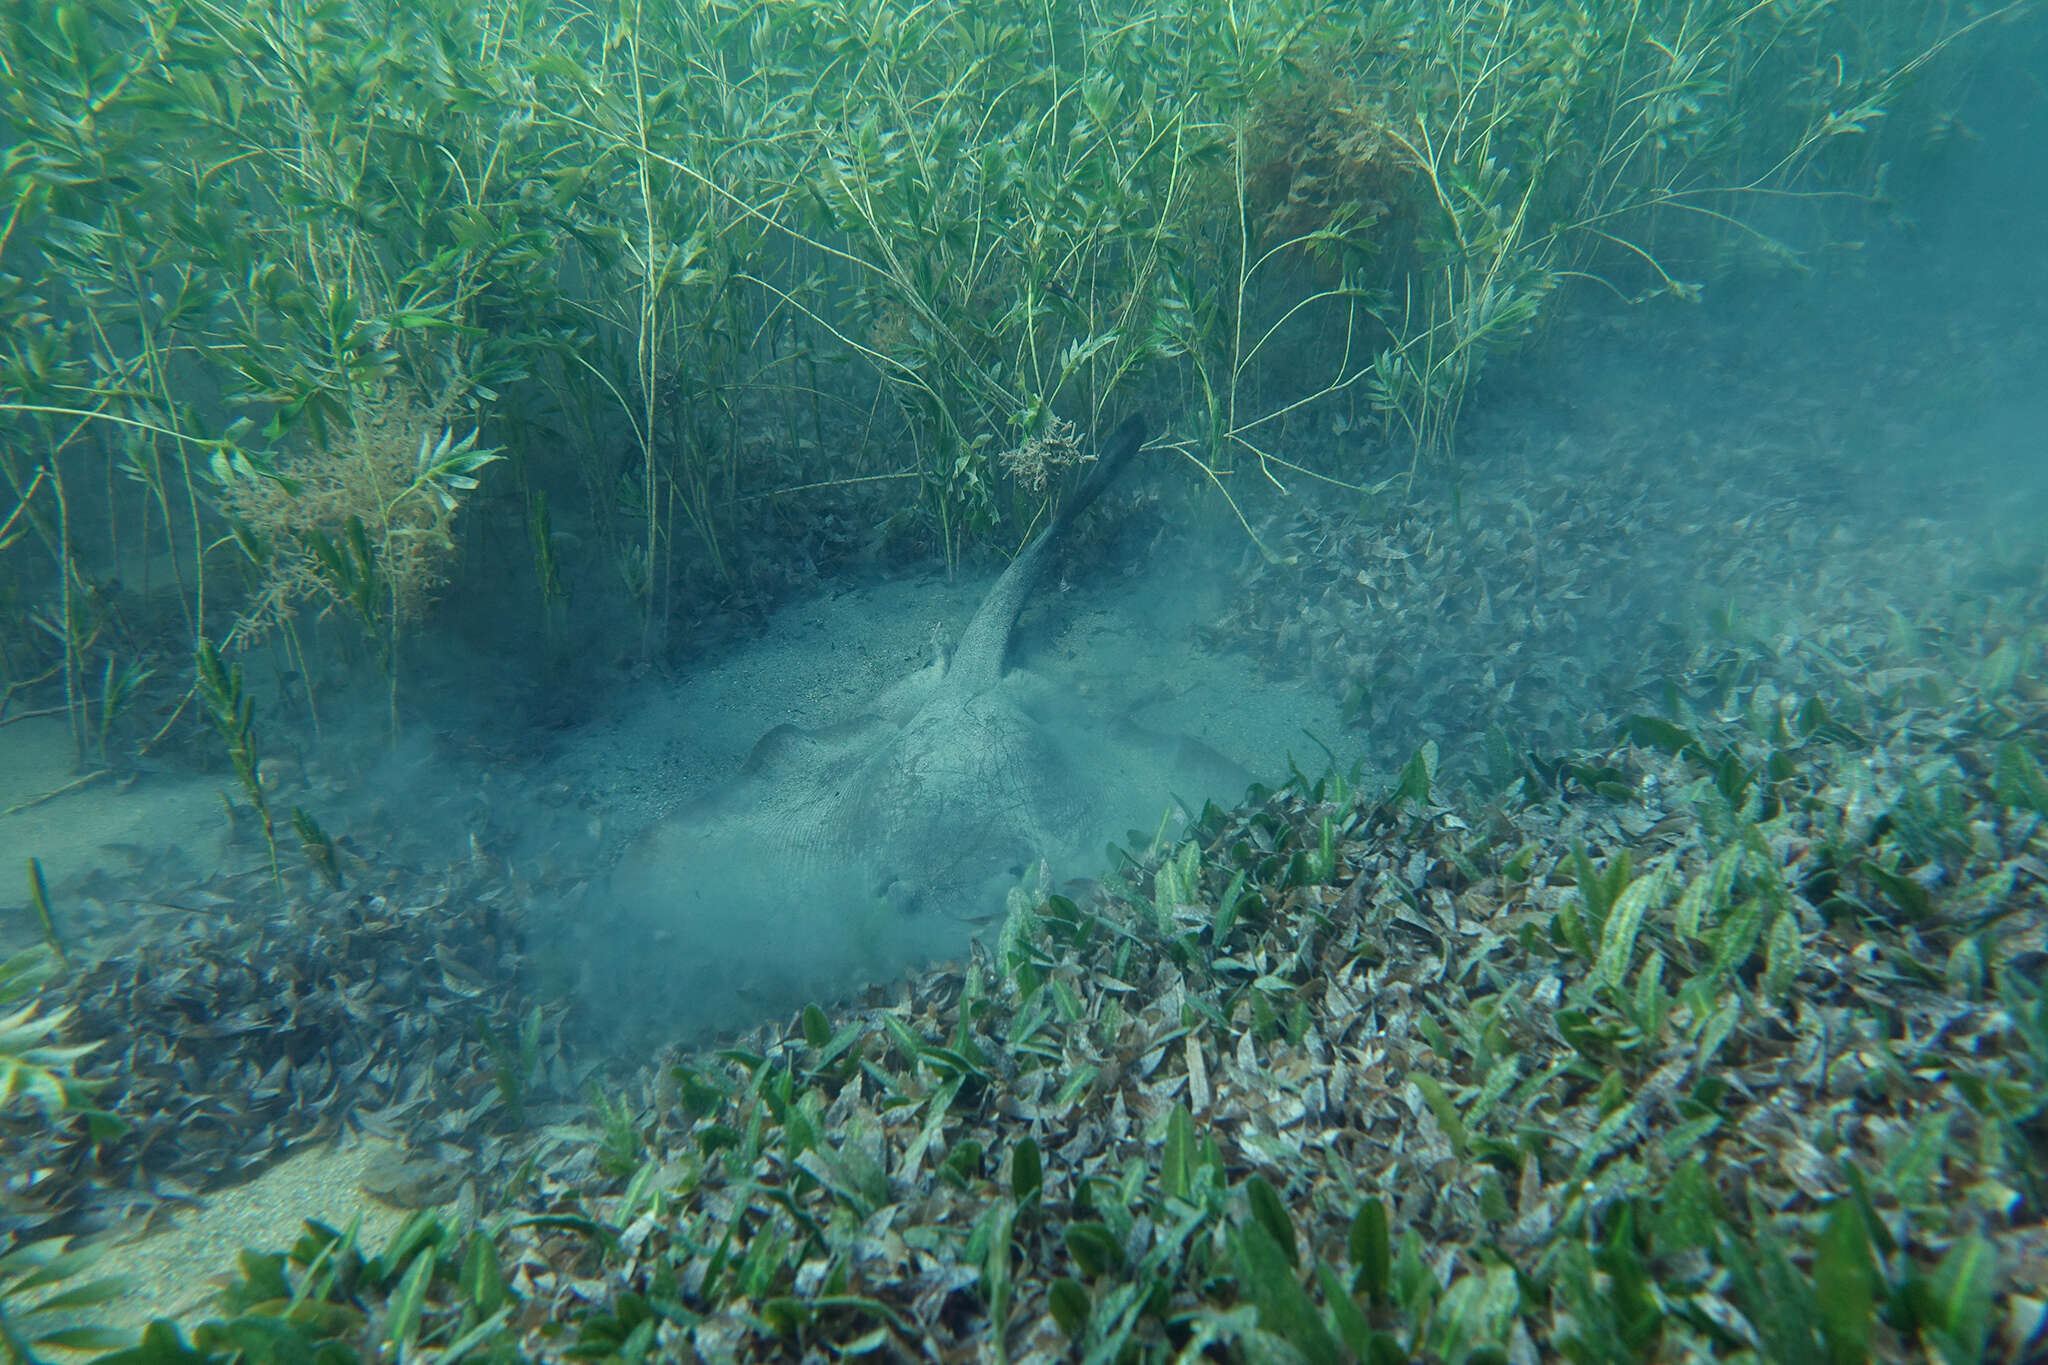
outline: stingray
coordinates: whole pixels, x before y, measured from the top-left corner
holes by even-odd
[[[823,964],[853,946],[877,953],[925,939],[913,926],[937,918],[974,922],[1001,911],[1006,891],[1042,868],[1068,875],[1098,869],[1103,837],[1125,831],[1116,821],[1166,798],[1167,792],[1129,790],[1133,752],[1173,751],[1166,761],[1214,791],[1243,776],[1228,761],[1190,741],[1152,735],[1133,723],[1096,724],[1060,687],[1008,661],[1019,615],[1061,552],[1078,517],[1129,464],[1146,437],[1143,419],[1133,415],[1118,427],[1080,485],[999,577],[961,633],[956,650],[900,681],[855,714],[819,728],[782,724],[761,737],[738,776],[710,797],[678,809],[637,839],[620,863],[612,883],[626,905],[703,946],[702,961],[771,955]]]

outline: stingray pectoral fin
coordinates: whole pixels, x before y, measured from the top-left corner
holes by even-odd
[[[688,870],[698,859],[701,841],[688,819],[671,816],[650,826],[629,843],[609,872],[610,890],[623,901],[644,906],[671,906],[687,892]]]
[[[1205,792],[1216,797],[1231,797],[1242,792],[1256,780],[1251,772],[1235,761],[1197,738],[1183,734],[1177,737],[1173,762],[1178,770],[1195,775],[1202,782]]]
[[[805,734],[802,728],[792,723],[785,722],[770,729],[756,741],[739,770],[742,774],[755,774],[776,763],[785,756],[789,748]]]
[[[1171,764],[1176,773],[1194,780],[1211,796],[1235,795],[1256,780],[1252,774],[1235,761],[1200,739],[1182,732],[1163,732],[1150,729],[1135,714],[1142,702],[1127,709],[1110,722],[1109,733],[1116,740],[1140,749],[1149,750]]]
[[[874,710],[882,717],[899,724],[905,723],[926,705],[943,684],[947,668],[941,663],[933,663],[910,674],[884,690],[874,703]]]
[[[822,759],[822,751],[833,748],[875,726],[880,718],[871,714],[862,714],[821,728],[807,729],[788,722],[772,727],[757,740],[739,770],[741,775],[773,774],[790,770],[800,764],[814,764]]]

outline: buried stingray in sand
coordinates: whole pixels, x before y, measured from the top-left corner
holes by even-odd
[[[613,875],[619,905],[681,950],[687,969],[671,986],[730,989],[742,978],[802,990],[854,962],[879,968],[904,955],[957,948],[962,924],[1000,912],[1005,891],[1042,864],[1067,877],[1099,870],[1103,839],[1158,820],[1171,788],[1188,797],[1238,793],[1248,779],[1241,769],[1197,742],[1149,734],[1126,717],[1090,717],[1067,690],[1007,663],[1018,614],[1059,554],[1077,517],[1126,467],[1146,439],[1143,419],[1133,415],[1118,427],[1083,483],[998,579],[966,627],[954,652],[892,686],[861,712],[817,730],[779,725],[760,740],[739,776],[715,795],[672,812],[633,843]]]

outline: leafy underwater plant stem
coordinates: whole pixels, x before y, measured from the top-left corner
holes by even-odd
[[[31,856],[27,860],[27,870],[31,907],[37,919],[45,941],[60,961],[68,961],[63,942],[55,924],[48,893],[47,884],[39,858]]]
[[[264,832],[273,884],[281,897],[283,888],[277,852],[274,816],[259,778],[257,741],[253,725],[253,702],[246,692],[241,664],[225,666],[216,646],[202,636],[195,655],[200,697],[210,719],[226,744],[229,760],[252,807],[257,811]]]
[[[536,1005],[521,1022],[516,1037],[505,1036],[490,1028],[487,1022],[479,1021],[478,1031],[493,1062],[492,1077],[499,1101],[514,1128],[524,1127],[525,1104],[532,1078],[540,1060],[542,1017],[541,1009]]]
[[[293,826],[308,860],[326,883],[334,890],[343,889],[345,883],[340,871],[333,840],[321,827],[313,816],[302,807],[294,805],[291,814]]]
[[[555,660],[560,651],[568,597],[561,575],[561,565],[554,549],[554,537],[545,490],[532,490],[527,497],[527,528],[539,590],[543,631],[550,661]]]
[[[647,146],[648,121],[640,48],[642,6],[636,1],[628,36],[628,52],[633,71],[633,126],[636,153],[634,169],[641,205],[643,234],[640,253],[640,300],[636,317],[635,362],[642,406],[634,424],[642,455],[645,522],[645,566],[641,650],[643,660],[651,653],[656,609],[663,596],[655,591],[656,565],[661,540],[658,519],[658,475],[654,435],[662,276],[666,273],[661,260]],[[515,1098],[508,1102],[516,1115],[519,1107]]]

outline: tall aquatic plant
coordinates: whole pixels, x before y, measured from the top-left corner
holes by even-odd
[[[397,733],[400,642],[407,627],[417,621],[454,552],[453,522],[461,500],[477,488],[479,471],[500,458],[498,449],[480,447],[475,427],[458,437],[445,401],[433,406],[401,392],[381,401],[359,398],[348,427],[322,452],[292,452],[261,473],[239,477],[221,492],[235,540],[255,572],[256,586],[236,628],[245,640],[273,626],[290,626],[297,610],[308,603],[343,614],[359,627],[387,687],[389,722]]]
[[[1637,303],[1658,296],[1697,299],[1713,256],[1732,247],[1789,261],[1799,253],[1753,215],[1764,202],[1868,199],[1880,192],[1878,169],[1864,149],[1907,83],[1958,37],[2024,9],[2014,4],[1963,19],[1890,11],[1864,18],[1826,0],[1759,6],[1728,0],[1705,4],[1610,0],[1576,6],[1461,0],[1448,5],[1404,6],[1393,44],[1374,60],[1389,103],[1388,131],[1416,176],[1418,210],[1412,248],[1381,312],[1389,340],[1372,361],[1371,397],[1422,458],[1448,450],[1463,403],[1490,356],[1531,332],[1556,288],[1580,280]]]
[[[1195,476],[1230,494],[1241,466],[1283,485],[1303,473],[1363,483],[1402,462],[1352,439],[1335,460],[1297,460],[1304,423],[1345,433],[1377,419],[1415,462],[1446,449],[1488,358],[1538,327],[1556,290],[1590,282],[1626,297],[1692,296],[1731,241],[1787,256],[1759,209],[1873,190],[1873,136],[1954,39],[2010,13],[1618,0],[1572,5],[1110,0],[1090,7],[837,0],[487,4],[342,0],[143,7],[79,0],[8,9],[1,30],[0,203],[0,587],[26,606],[0,623],[6,687],[63,701],[84,759],[116,732],[106,717],[202,635],[239,648],[274,624],[288,671],[319,677],[319,649],[274,590],[306,567],[296,602],[352,620],[394,675],[396,629],[423,601],[395,591],[411,549],[432,542],[441,574],[458,562],[446,525],[396,516],[399,484],[360,510],[361,536],[320,508],[326,490],[363,485],[393,405],[431,412],[432,440],[500,445],[523,509],[548,509],[532,558],[544,603],[607,585],[633,600],[651,653],[685,580],[724,589],[750,557],[735,539],[759,498],[888,479],[949,560],[977,541],[1017,545],[1056,492],[1001,461],[1138,401],[1170,411]],[[472,501],[474,468],[452,470],[412,507]]]
[[[624,428],[624,457],[604,491],[616,577],[642,606],[643,652],[674,607],[672,571],[680,540],[692,540],[721,581],[733,573],[725,537],[726,517],[743,488],[747,416],[767,414],[747,400],[770,384],[795,389],[782,377],[788,286],[763,287],[769,230],[780,208],[773,172],[788,156],[779,144],[795,111],[765,105],[761,88],[734,72],[726,26],[735,16],[716,6],[647,6],[635,1],[612,17],[614,39],[578,55],[548,54],[534,60],[549,130],[561,140],[565,179],[573,176],[575,237],[588,281],[576,304],[593,326],[596,346],[567,358],[562,386],[590,391],[580,403]]]
[[[95,700],[82,685],[118,580],[150,596],[152,572],[172,577],[188,642],[209,633],[209,575],[216,582],[225,511],[292,527],[283,562],[345,539],[316,509],[281,510],[278,500],[381,481],[365,431],[383,424],[394,395],[427,394],[437,413],[479,416],[551,339],[544,200],[518,191],[532,169],[518,68],[502,61],[507,18],[448,5],[197,6],[150,11],[89,1],[12,12],[6,24],[11,207],[0,240],[12,326],[0,370],[0,468],[19,499],[14,517],[51,554],[65,692],[83,734]],[[320,561],[392,586],[376,654],[390,664],[408,576],[400,564],[436,531],[404,510],[412,493],[443,505],[474,488],[475,450],[438,448],[440,456],[360,509],[382,565],[350,563],[345,549]],[[277,558],[257,563],[257,593],[224,636],[238,643],[272,614]],[[294,668],[314,672],[293,634]]]
[[[1160,240],[1186,206],[1187,156],[1203,139],[1185,128],[1186,112],[1149,99],[1118,70],[1112,53],[1080,23],[1030,8],[941,6],[865,16],[856,5],[818,6],[767,39],[841,71],[809,140],[817,210],[805,226],[821,240],[845,244],[838,284],[845,335],[875,366],[902,413],[917,449],[920,491],[950,561],[968,536],[988,533],[1003,514],[994,453],[1044,433],[1057,413],[1089,418],[1109,408],[1154,355]],[[867,35],[857,54],[834,51],[849,26]]]
[[[186,627],[197,630],[207,611],[200,495],[191,460],[207,453],[205,422],[181,392],[181,324],[209,306],[212,283],[181,269],[162,218],[176,184],[156,173],[164,129],[137,94],[155,78],[171,40],[168,21],[99,5],[11,6],[5,20],[7,93],[0,103],[0,195],[0,476],[16,499],[0,541],[45,558],[42,573],[20,568],[39,591],[27,638],[9,642],[8,690],[53,675],[60,679],[81,765],[91,756],[95,701],[87,682],[96,665],[111,660],[119,632],[103,582],[130,567],[145,597],[165,578]]]

